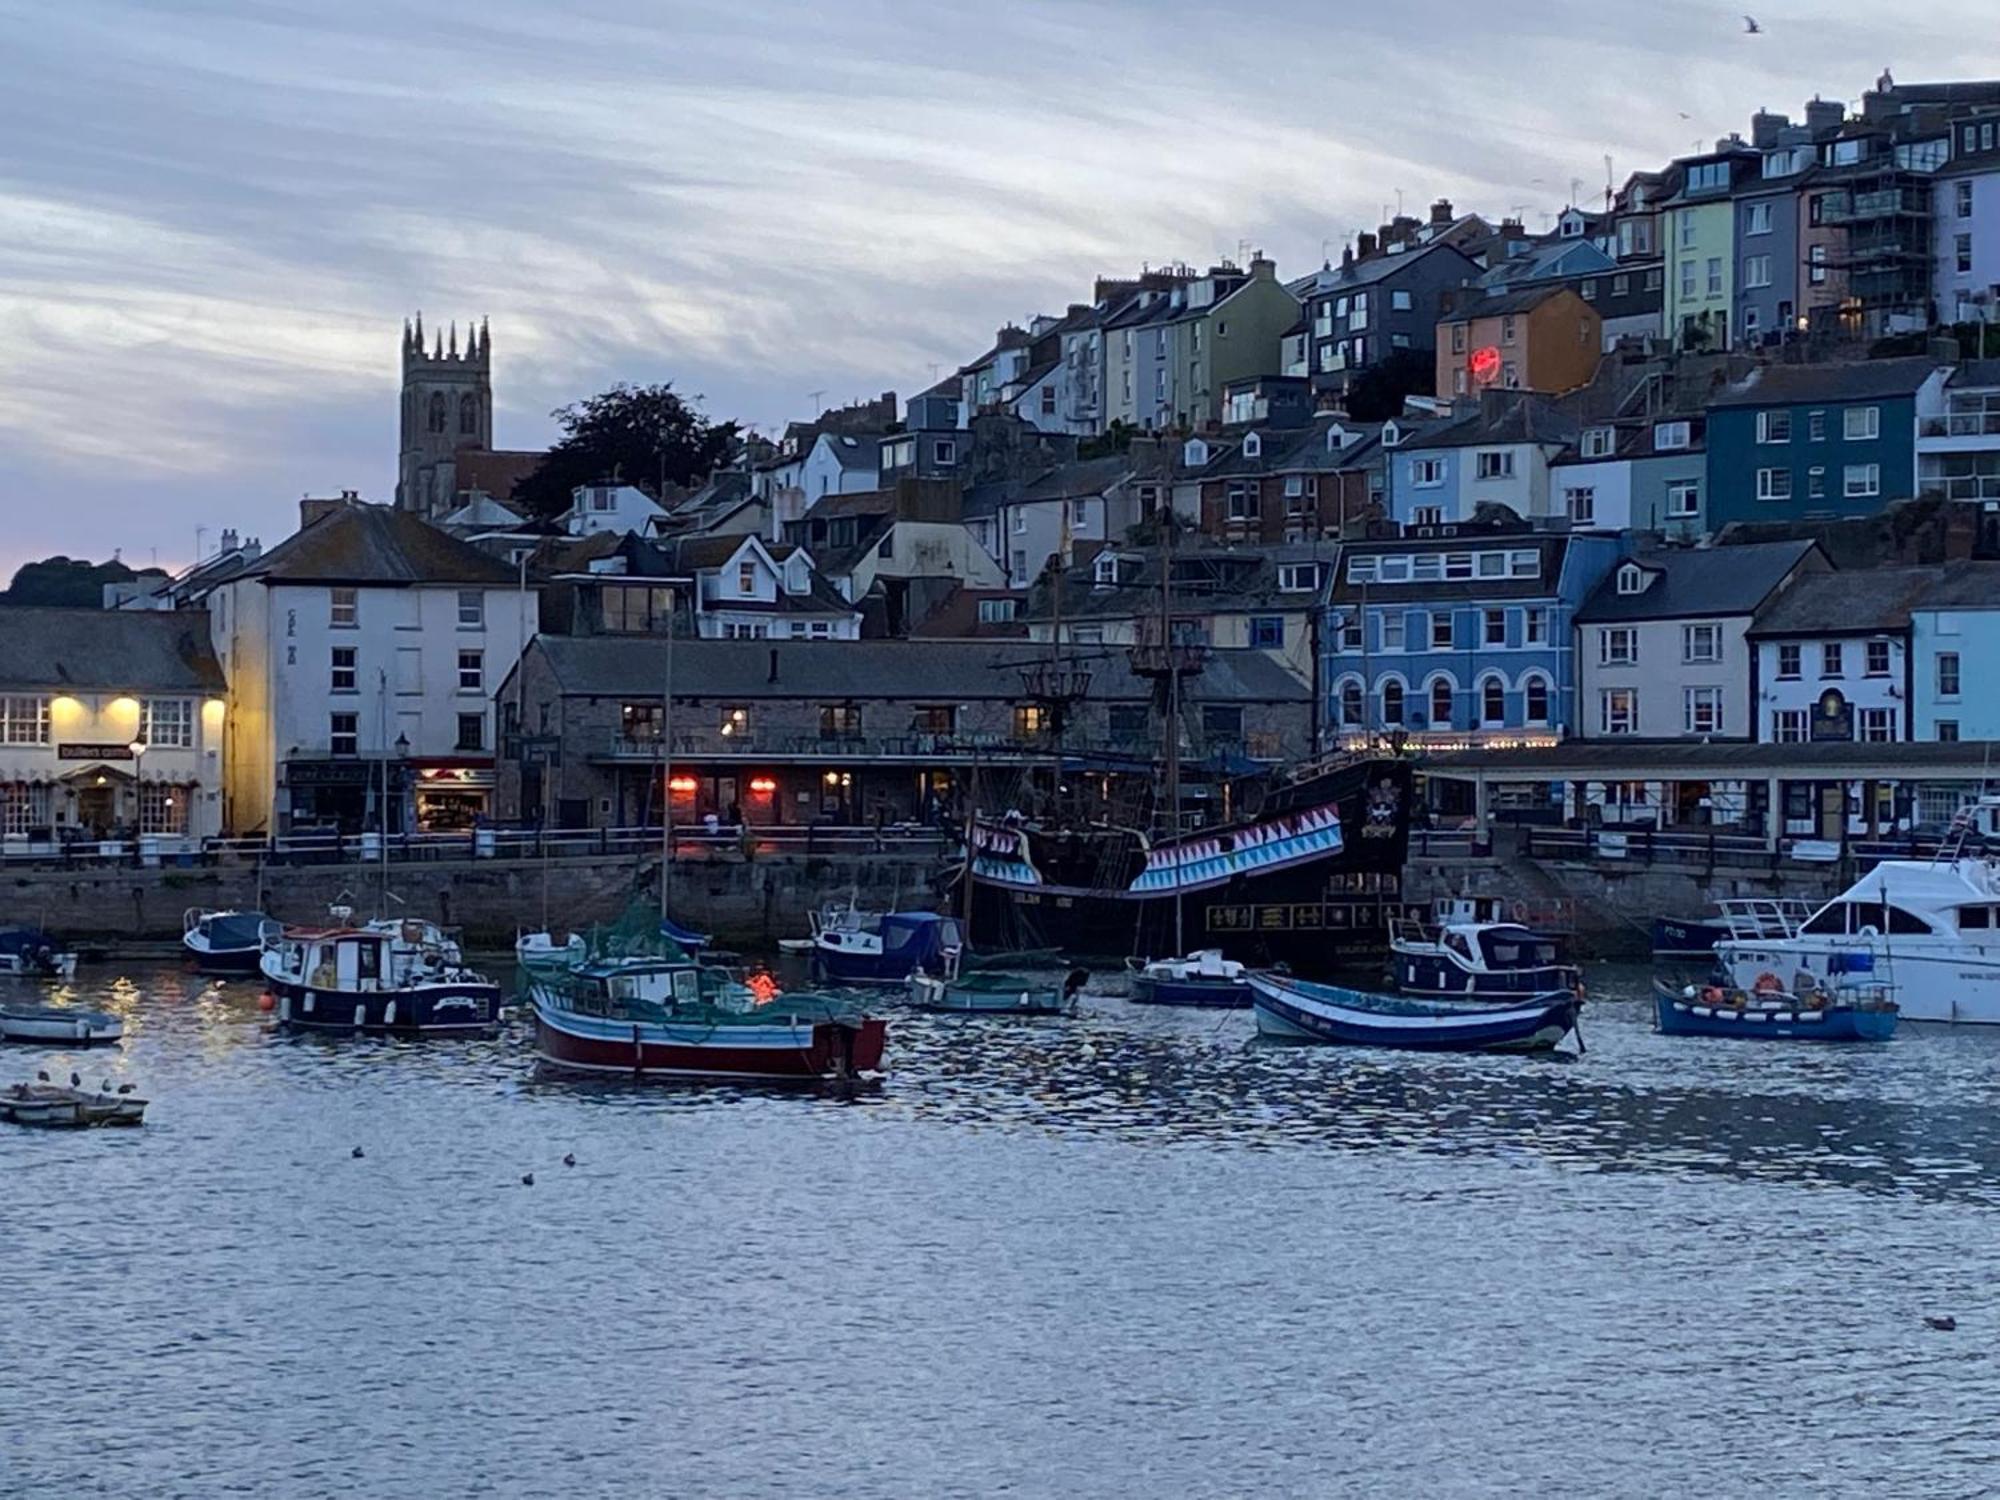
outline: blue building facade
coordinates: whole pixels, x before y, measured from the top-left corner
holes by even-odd
[[[1946,370],[1926,357],[1852,363],[1762,366],[1743,380],[1723,388],[1709,405],[1707,420],[1707,525],[1714,530],[1735,521],[1782,521],[1867,515],[1917,493],[1916,437],[1920,410],[1941,409]]]
[[[1455,536],[1349,544],[1342,552],[1321,637],[1320,681],[1327,722],[1343,744],[1365,744],[1400,732],[1408,743],[1435,748],[1553,743],[1576,730],[1577,681],[1573,623],[1576,610],[1630,547],[1624,537],[1462,530]]]
[[[2000,741],[2000,695],[1992,692],[1992,663],[2000,660],[2000,562],[1962,561],[1947,565],[1910,609],[1910,738],[1921,741]]]

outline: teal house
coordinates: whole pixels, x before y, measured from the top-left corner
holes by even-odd
[[[1992,663],[2000,660],[2000,561],[1961,561],[1947,564],[1911,608],[1911,738],[1922,741],[2000,741],[2000,695],[1992,690]]]
[[[1741,380],[1722,387],[1709,404],[1707,422],[1707,525],[1716,530],[1730,523],[1838,518],[1876,513],[1889,502],[1917,495],[1916,440],[1920,416],[1942,412],[1949,368],[1925,356],[1860,362],[1761,366]]]

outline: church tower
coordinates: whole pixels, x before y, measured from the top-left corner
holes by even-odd
[[[455,508],[457,487],[455,454],[462,449],[491,450],[492,441],[490,338],[484,319],[475,329],[469,321],[462,353],[455,322],[448,334],[435,330],[433,348],[426,353],[420,313],[413,324],[406,320],[403,331],[400,442],[396,506],[426,516],[440,516]]]

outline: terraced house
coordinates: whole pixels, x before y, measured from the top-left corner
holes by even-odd
[[[1623,538],[1466,528],[1449,537],[1353,543],[1343,548],[1322,634],[1321,680],[1327,694],[1326,716],[1346,745],[1373,743],[1389,736],[1433,749],[1548,744],[1576,731],[1578,677],[1572,631],[1576,611],[1627,549]]]

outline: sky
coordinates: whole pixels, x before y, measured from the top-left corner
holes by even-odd
[[[345,0],[0,2],[0,566],[57,553],[181,566],[229,526],[272,542],[293,529],[302,493],[393,497],[401,319],[421,311],[428,327],[491,319],[498,447],[540,447],[552,439],[551,409],[619,382],[670,380],[712,414],[771,430],[826,404],[921,388],[983,350],[1001,324],[1087,300],[1092,276],[1264,250],[1299,275],[1400,202],[1421,216],[1433,198],[1539,227],[1572,196],[1601,203],[1605,182],[1710,144],[1764,106],[1793,113],[1814,93],[1855,103],[1885,65],[1902,81],[2000,75],[1989,0],[1828,0],[1759,12],[1760,37],[1728,5],[1550,0],[1529,8],[1447,0],[1269,0],[1241,9],[1171,0],[1014,0],[1008,4],[634,0]]]

